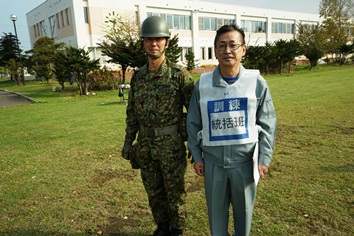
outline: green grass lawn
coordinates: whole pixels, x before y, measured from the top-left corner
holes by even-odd
[[[52,92],[52,88],[41,81],[27,81],[26,86],[17,86],[11,81],[0,78],[0,88],[24,94],[40,102],[34,104],[0,108],[0,235],[102,235],[141,236],[151,234],[155,228],[141,181],[139,170],[132,170],[128,162],[121,158],[120,152],[124,139],[126,104],[117,95],[117,91],[96,92],[95,96],[78,96],[76,86],[68,86],[65,92]],[[330,236],[352,235],[354,211],[354,156],[353,148],[354,140],[354,66],[322,66],[311,71],[300,68],[293,75],[264,75],[270,87],[277,113],[278,127],[275,151],[270,169],[272,173],[259,183],[251,235],[326,235]],[[190,236],[209,235],[207,217],[202,178],[196,176],[190,164],[186,178],[187,182],[189,218],[185,235]]]

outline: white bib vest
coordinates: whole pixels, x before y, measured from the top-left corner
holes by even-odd
[[[237,81],[232,84],[225,87],[219,86],[212,86],[213,78],[213,72],[203,74],[200,79],[199,83],[201,115],[202,117],[203,129],[198,136],[202,138],[203,145],[208,146],[230,145],[251,143],[258,141],[258,130],[256,126],[256,117],[257,101],[256,92],[257,78],[259,74],[259,70],[245,70],[239,77]]]

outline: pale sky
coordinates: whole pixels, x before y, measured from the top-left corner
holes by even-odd
[[[4,33],[10,33],[15,34],[14,31],[13,23],[10,19],[10,14],[15,14],[17,17],[16,26],[19,40],[21,44],[20,48],[25,51],[31,48],[30,44],[28,28],[27,27],[26,14],[37,6],[46,1],[44,0],[0,0],[0,37],[4,36]],[[321,0],[204,0],[204,1],[225,3],[230,4],[242,5],[254,7],[274,9],[281,10],[294,11],[317,14]],[[118,2],[124,0],[113,0]]]

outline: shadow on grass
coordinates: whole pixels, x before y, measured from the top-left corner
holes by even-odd
[[[124,233],[117,233],[115,234],[105,234],[108,236],[147,236],[144,234],[138,234],[132,233],[128,234]]]
[[[0,235],[9,236],[91,236],[95,235],[110,236],[146,236],[146,235],[139,233],[122,233],[118,232],[114,233],[107,233],[103,232],[102,234],[88,233],[90,232],[83,233],[85,232],[79,233],[62,233],[45,231],[27,230],[20,231],[22,230],[14,232],[0,232]]]
[[[123,219],[116,217],[111,217],[109,220],[109,224],[104,228],[102,230],[102,235],[113,236],[143,236],[146,234],[132,232],[135,227],[139,224],[139,220],[137,219]],[[135,212],[135,213],[138,219],[139,217],[139,213],[142,214],[139,212]],[[131,231],[128,234],[127,231]],[[124,232],[121,231],[126,231]]]
[[[124,105],[125,107],[126,103],[125,101],[123,102],[124,101],[119,101],[117,102],[101,102],[98,104],[96,105],[101,106],[117,105]]]
[[[333,166],[324,166],[319,168],[327,172],[337,173],[352,172],[354,171],[354,164],[347,164],[349,165]]]

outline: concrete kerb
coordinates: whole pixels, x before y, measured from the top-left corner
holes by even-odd
[[[0,91],[2,91],[10,93],[15,94],[22,97],[31,102],[35,103],[39,103],[40,102],[23,94],[15,92],[2,89],[0,89]]]

